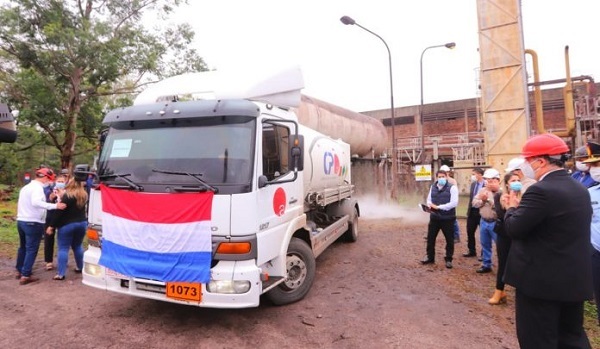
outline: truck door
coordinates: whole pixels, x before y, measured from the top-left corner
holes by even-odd
[[[302,175],[298,175],[295,181],[287,181],[294,177],[293,167],[289,158],[289,144],[291,131],[288,125],[269,123],[262,123],[262,128],[260,144],[259,161],[262,161],[257,170],[259,176],[265,176],[269,184],[258,189],[258,205],[259,231],[259,246],[270,245],[274,248],[259,249],[259,265],[263,261],[267,261],[275,257],[279,251],[278,246],[282,246],[284,235],[288,227],[286,223],[302,214],[303,210],[303,199],[302,195],[303,187]]]

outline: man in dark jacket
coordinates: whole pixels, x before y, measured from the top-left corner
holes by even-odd
[[[483,179],[484,169],[477,167],[472,170],[472,173],[469,200],[467,211],[467,221],[466,226],[468,251],[462,255],[465,257],[476,257],[476,246],[475,233],[480,223],[481,218],[479,208],[472,206],[473,200],[478,193],[485,185],[485,180]]]
[[[449,183],[447,179],[447,173],[441,170],[436,173],[437,180],[431,187],[427,200],[427,204],[430,212],[430,220],[428,226],[426,256],[421,262],[423,264],[431,264],[435,262],[435,242],[438,234],[441,229],[446,241],[445,267],[449,269],[453,267],[452,262],[454,250],[454,222],[456,219],[456,213],[455,209],[458,203],[458,190],[456,186]]]
[[[591,348],[583,326],[583,302],[592,298],[590,225],[592,213],[589,194],[586,188],[569,176],[562,167],[569,149],[563,140],[553,134],[541,134],[530,138],[523,147],[522,155],[527,161],[520,167],[525,176],[538,180],[523,195],[519,201],[514,193],[510,194],[509,205],[505,217],[505,229],[512,242],[507,263],[504,281],[516,288],[516,321],[517,335],[521,349],[558,348]]]

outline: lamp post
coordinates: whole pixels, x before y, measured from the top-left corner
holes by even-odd
[[[430,49],[435,48],[445,47],[452,50],[456,46],[455,42],[450,42],[445,44],[435,45],[427,47],[422,51],[420,58],[420,105],[419,109],[420,131],[420,141],[421,151],[423,154],[425,150],[424,143],[424,128],[423,105],[423,57],[426,51]]]
[[[340,18],[341,22],[346,25],[355,25],[375,36],[381,40],[387,49],[388,55],[389,76],[390,90],[391,117],[392,137],[392,174],[391,178],[392,182],[392,187],[390,195],[392,199],[397,199],[396,188],[396,181],[395,181],[397,169],[396,149],[395,126],[395,120],[394,99],[393,94],[392,61],[391,52],[387,43],[381,36],[357,23],[355,20],[348,16],[344,16]]]

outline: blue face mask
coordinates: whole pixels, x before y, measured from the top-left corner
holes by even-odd
[[[447,179],[445,178],[439,178],[438,181],[438,185],[442,186],[446,185],[447,181]]]
[[[58,189],[64,189],[65,187],[65,183],[60,182],[56,182],[55,184],[55,188]]]
[[[508,183],[511,190],[518,192],[520,192],[522,188],[522,183],[517,181],[515,182]]]

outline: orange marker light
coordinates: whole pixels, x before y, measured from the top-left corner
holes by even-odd
[[[87,229],[87,236],[89,240],[93,240],[98,241],[99,239],[98,231],[93,229]]]
[[[251,244],[248,242],[221,242],[218,247],[216,253],[229,254],[248,254],[251,250]]]

